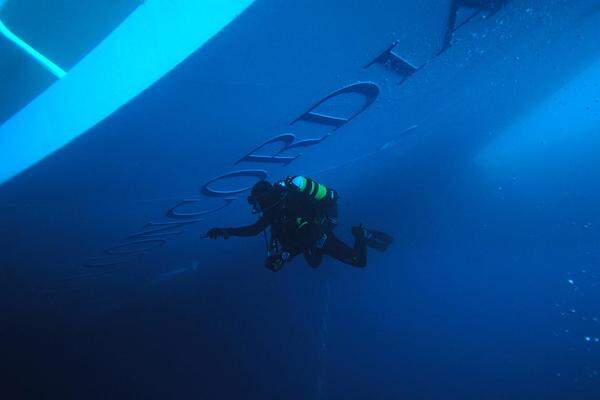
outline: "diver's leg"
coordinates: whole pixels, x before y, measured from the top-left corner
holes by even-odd
[[[365,267],[367,263],[367,248],[366,239],[360,235],[356,236],[354,248],[350,247],[333,235],[333,233],[329,232],[327,241],[325,243],[323,250],[324,253],[329,255],[338,260],[350,265],[361,268]]]
[[[328,223],[331,229],[332,229],[337,225],[338,221],[338,205],[337,201],[331,201],[326,205],[324,210],[327,220]]]

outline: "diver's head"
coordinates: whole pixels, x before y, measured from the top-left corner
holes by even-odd
[[[283,195],[281,191],[274,187],[272,184],[265,180],[261,180],[255,184],[252,188],[250,196],[248,196],[247,201],[252,207],[252,213],[258,213],[263,212],[276,206],[281,200]]]

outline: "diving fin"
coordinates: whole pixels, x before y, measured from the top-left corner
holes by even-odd
[[[366,241],[367,246],[371,247],[374,249],[382,252],[386,250],[393,241],[394,239],[393,237],[381,231],[368,229],[361,224],[353,227],[352,230],[353,235],[358,236],[362,236]]]
[[[384,252],[394,240],[393,237],[383,232],[375,230],[368,229],[369,236],[367,239],[367,245],[372,248],[379,251]]]

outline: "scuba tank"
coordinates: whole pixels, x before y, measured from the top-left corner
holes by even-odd
[[[302,176],[290,176],[277,183],[281,186],[285,187],[294,191],[303,193],[308,198],[315,201],[336,201],[339,197],[336,191],[327,187],[324,185],[310,178]]]
[[[321,213],[320,217],[323,217],[319,223],[331,230],[338,224],[338,203],[339,195],[336,191],[310,178],[302,176],[289,176],[278,182],[278,186],[285,188],[290,191],[301,194],[320,209]]]

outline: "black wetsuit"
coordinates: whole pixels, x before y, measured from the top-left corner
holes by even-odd
[[[337,203],[333,201],[313,201],[301,193],[286,189],[281,189],[286,191],[285,195],[277,205],[265,211],[255,224],[234,228],[227,228],[227,234],[234,236],[255,236],[270,226],[271,230],[272,240],[278,240],[284,250],[293,256],[303,253],[306,260],[313,268],[320,265],[323,255],[328,255],[340,261],[356,267],[365,267],[367,260],[367,246],[366,241],[363,237],[357,236],[353,248],[348,246],[336,237],[333,233],[334,224],[330,223],[332,215],[337,219]]]

